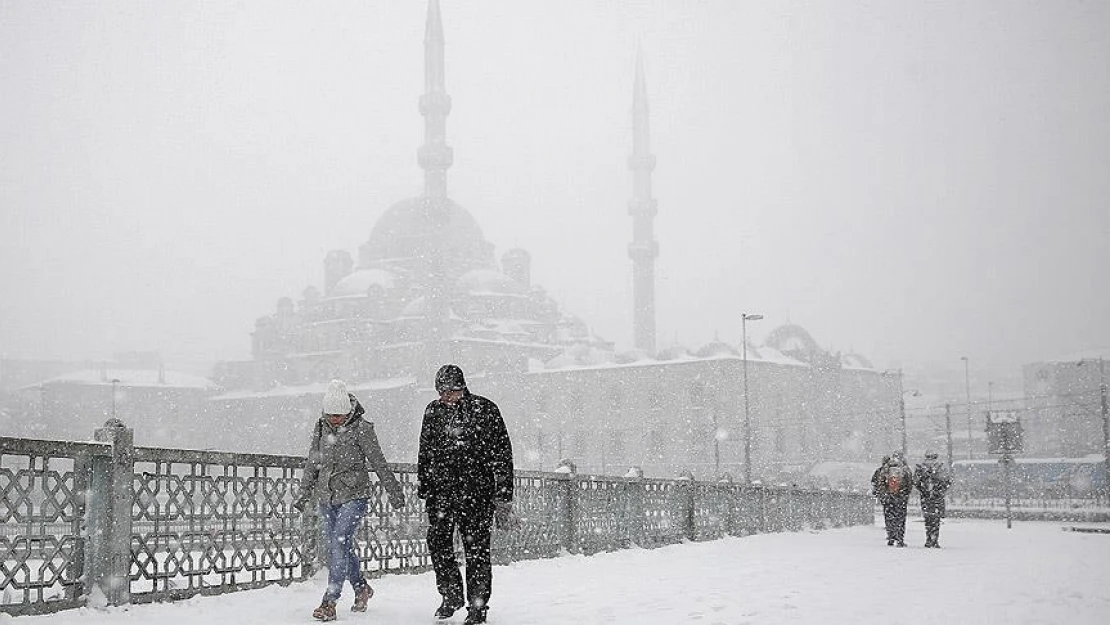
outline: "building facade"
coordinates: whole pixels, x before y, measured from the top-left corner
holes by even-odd
[[[1021,415],[1024,437],[1025,455],[1031,457],[1075,458],[1104,453],[1107,433],[1103,389],[1110,371],[1110,353],[1093,352],[1085,354],[1079,354],[1059,360],[1027,364],[1023,368],[1026,408]]]

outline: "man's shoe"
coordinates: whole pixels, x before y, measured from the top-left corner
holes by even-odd
[[[355,591],[355,597],[351,610],[355,612],[365,612],[367,609],[368,600],[373,596],[374,592],[373,588],[367,583],[362,588]]]
[[[449,618],[454,615],[455,612],[462,608],[464,604],[461,600],[455,601],[444,599],[440,606],[435,613],[435,618],[440,620]]]
[[[896,543],[897,545],[897,547],[906,547],[906,543],[905,542],[900,540]]]
[[[312,617],[320,621],[332,621],[336,620],[336,603],[333,601],[324,600],[319,607],[312,612]]]
[[[887,542],[887,546],[893,546],[895,543],[896,542],[892,539],[888,539]]]
[[[487,609],[483,608],[468,608],[468,615],[464,621],[464,625],[475,625],[487,623],[486,616]]]

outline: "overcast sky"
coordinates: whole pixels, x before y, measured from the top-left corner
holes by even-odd
[[[715,337],[738,344],[742,310],[768,317],[748,329],[756,340],[787,320],[803,325],[827,348],[859,351],[883,367],[938,362],[960,367],[959,355],[1002,367],[1110,343],[1110,2],[921,2],[547,1],[479,2],[443,0],[448,90],[454,101],[447,128],[456,163],[448,172],[448,194],[472,212],[499,255],[514,246],[533,253],[533,279],[619,348],[631,344],[630,190],[631,95],[637,45],[644,51],[656,168],[658,343],[699,346]],[[158,350],[170,361],[204,362],[248,358],[255,318],[273,311],[276,300],[322,283],[322,260],[329,249],[356,251],[390,203],[421,193],[423,176],[415,157],[424,130],[416,105],[422,86],[425,2],[43,2],[0,0],[0,349],[6,357],[106,358],[118,350]]]

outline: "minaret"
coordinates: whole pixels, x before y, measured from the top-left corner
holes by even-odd
[[[658,243],[654,240],[653,220],[657,212],[657,203],[652,197],[651,175],[657,161],[650,151],[649,111],[643,65],[642,54],[638,53],[634,83],[633,116],[633,148],[629,160],[629,167],[633,175],[632,199],[629,203],[629,213],[633,219],[633,238],[628,250],[633,266],[634,342],[636,348],[652,354],[655,350],[654,260],[659,256]]]
[[[446,198],[446,172],[453,162],[453,151],[446,143],[446,120],[451,108],[451,101],[445,87],[444,36],[438,0],[430,0],[428,6],[425,40],[425,91],[419,101],[419,109],[425,120],[425,144],[418,149],[418,163],[425,173],[425,196],[431,198]]]
[[[451,108],[451,100],[445,89],[445,52],[443,28],[439,0],[429,0],[427,13],[425,39],[425,90],[419,101],[419,110],[425,121],[425,142],[418,150],[418,162],[425,175],[425,186],[421,204],[430,224],[447,224],[449,219],[449,204],[447,199],[446,172],[453,162],[453,151],[446,143],[446,120]],[[445,362],[453,361],[449,349],[450,317],[450,305],[448,298],[447,270],[444,252],[448,235],[446,228],[436,227],[430,235],[434,241],[431,254],[427,256],[428,298],[427,326],[423,330],[424,338],[419,367],[424,372],[434,371]]]

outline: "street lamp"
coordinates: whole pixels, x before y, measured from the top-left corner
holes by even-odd
[[[969,358],[966,356],[961,356],[961,360],[965,363],[965,382],[966,404],[967,423],[968,455],[969,460],[973,458],[972,449],[972,418],[970,392],[969,371]]]
[[[910,393],[915,397],[920,396],[920,392],[914,389],[905,390],[903,384],[904,374],[901,368],[897,370],[899,393],[899,407],[901,423],[901,450],[904,457],[908,454],[908,445],[907,440],[908,436],[904,394]]]
[[[756,321],[764,319],[762,314],[754,314],[742,313],[742,353],[744,396],[744,422],[745,442],[744,475],[747,482],[751,483],[751,443],[752,439],[748,387],[747,356],[746,323],[750,321]]]
[[[907,422],[904,397],[906,393],[910,393],[915,397],[919,396],[920,392],[914,389],[904,389],[903,383],[904,375],[903,370],[900,368],[893,371],[886,371],[882,372],[881,376],[889,376],[893,375],[897,377],[898,393],[898,407],[901,426],[901,451],[904,457],[908,452],[908,435]]]

